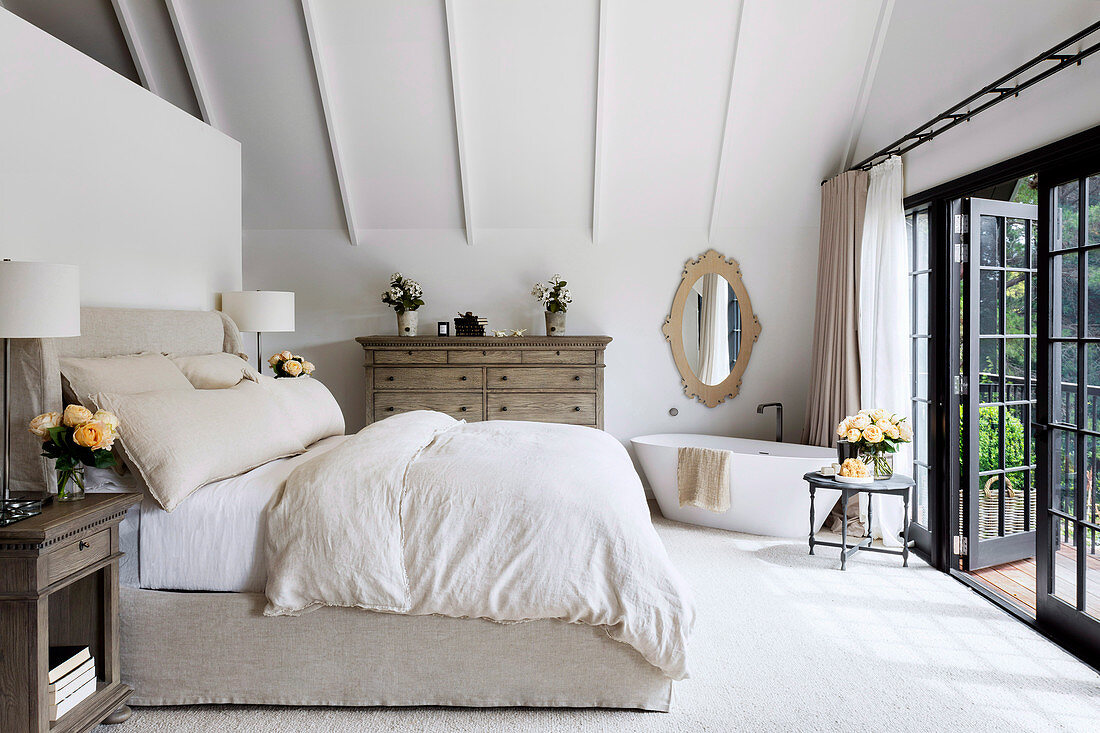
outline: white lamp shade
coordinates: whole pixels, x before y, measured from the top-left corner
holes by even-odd
[[[0,264],[0,338],[42,338],[80,336],[80,292],[78,267],[71,265],[3,260]]]
[[[295,318],[294,293],[282,291],[235,291],[222,293],[221,311],[230,317],[241,331],[252,332],[287,332],[295,330]]]

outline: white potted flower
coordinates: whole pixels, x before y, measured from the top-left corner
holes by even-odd
[[[397,315],[398,323],[398,332],[400,336],[417,336],[418,316],[417,310],[426,303],[422,298],[423,290],[420,284],[413,280],[406,278],[399,272],[391,275],[390,288],[381,294],[381,301],[393,307]]]
[[[571,292],[566,288],[567,282],[561,279],[560,275],[555,274],[547,283],[535,283],[531,294],[545,306],[546,336],[564,336],[566,332],[566,312],[568,307],[572,302]]]

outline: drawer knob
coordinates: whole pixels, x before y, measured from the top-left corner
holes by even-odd
[[[557,356],[560,356],[560,350],[559,350],[555,352],[556,357]]]
[[[467,381],[467,379],[468,379],[466,375],[462,375],[460,378],[461,381]]]
[[[407,354],[410,356],[414,355],[412,350],[408,350]]]
[[[463,406],[459,409],[463,412],[465,412],[469,409],[465,406]]]
[[[394,381],[394,376],[388,376],[387,379],[387,381]]]
[[[502,375],[501,378],[502,381],[507,381],[508,378],[507,375]]]
[[[501,410],[503,411],[507,411],[508,410],[507,406],[502,406]]]
[[[575,406],[574,409],[575,412],[578,412],[582,409],[578,406]]]
[[[574,381],[580,381],[581,377],[579,375],[575,375],[574,377]]]
[[[395,408],[392,406],[390,406],[386,408],[386,410],[391,412],[394,411]]]
[[[483,356],[487,356],[487,351],[483,350],[482,353]]]
[[[83,550],[87,548],[90,548],[90,544],[83,540],[80,540],[78,544],[78,550],[82,551]]]

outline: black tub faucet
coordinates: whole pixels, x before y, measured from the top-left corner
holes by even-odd
[[[763,414],[765,409],[771,407],[776,407],[776,442],[783,443],[783,405],[779,402],[772,402],[770,403],[764,403],[757,405],[756,410],[758,414]]]

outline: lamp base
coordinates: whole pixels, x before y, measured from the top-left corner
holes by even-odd
[[[42,510],[43,501],[39,499],[29,499],[21,498],[15,499],[0,500],[0,526],[6,526],[40,514]]]

